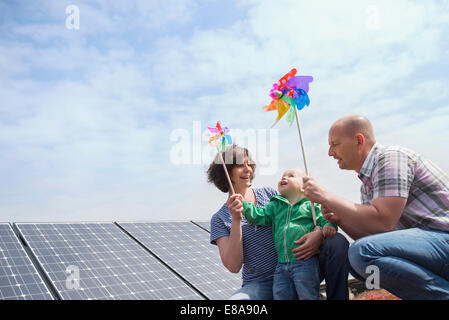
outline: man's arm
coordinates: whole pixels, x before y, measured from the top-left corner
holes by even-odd
[[[338,225],[343,231],[353,239],[358,239],[369,235],[368,233],[364,233],[359,230],[352,225],[350,224],[345,224],[344,221],[339,221],[339,218],[335,214],[325,207],[323,205],[323,211],[322,209],[323,216],[326,220],[331,221]]]
[[[317,226],[323,228],[326,226],[328,226],[333,227],[337,232],[338,228],[338,225],[324,218],[324,212],[322,209],[326,207],[321,206],[321,209],[319,205],[315,203],[315,207],[316,217]]]
[[[355,239],[368,235],[378,233],[392,231],[397,223],[406,205],[407,199],[400,197],[382,197],[373,200],[370,205],[355,204],[336,195],[330,193],[323,188],[312,177],[304,177],[304,188],[307,199],[322,204],[330,214],[325,214],[324,217],[330,221],[338,224],[347,234]]]

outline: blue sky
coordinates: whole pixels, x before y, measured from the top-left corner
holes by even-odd
[[[367,116],[373,123],[378,141],[386,145],[400,145],[414,149],[449,173],[449,44],[449,1],[443,1],[302,1],[195,1],[191,0],[149,1],[50,1],[0,1],[0,221],[206,220],[221,206],[227,196],[207,183],[205,172],[213,151],[197,131],[220,120],[232,130],[256,134],[253,142],[237,135],[235,140],[252,148],[260,165],[253,186],[275,186],[283,170],[292,167],[302,167],[296,131],[281,120],[270,138],[268,130],[277,115],[263,112],[261,108],[271,100],[268,95],[271,85],[294,66],[302,74],[315,76],[309,94],[312,104],[300,114],[311,173],[328,189],[354,201],[358,201],[360,183],[353,172],[339,170],[334,160],[327,156],[327,135],[330,124],[343,115],[358,113]],[[79,29],[68,30],[66,8],[74,4],[79,10]],[[273,142],[273,150],[264,160],[257,150]],[[179,149],[186,151],[181,164],[173,160],[173,152]]]

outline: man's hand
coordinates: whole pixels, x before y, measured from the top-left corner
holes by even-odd
[[[240,220],[242,219],[243,205],[243,196],[240,194],[234,194],[228,198],[227,205],[230,211],[233,220],[234,219]]]
[[[293,256],[298,260],[307,260],[311,258],[318,250],[321,245],[323,238],[321,230],[317,230],[306,234],[293,243],[298,244],[302,244],[298,247],[293,249],[292,252],[294,253]]]
[[[322,208],[322,214],[325,219],[330,222],[337,224],[340,222],[340,218],[334,213],[327,208],[326,206],[322,205],[321,210]]]
[[[308,200],[317,203],[321,204],[325,204],[329,194],[315,179],[309,176],[305,176],[307,177],[303,177],[303,185],[305,196]]]

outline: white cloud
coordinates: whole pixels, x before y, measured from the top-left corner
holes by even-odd
[[[439,70],[448,57],[444,36],[447,32],[448,13],[443,2],[375,2],[379,15],[379,29],[366,27],[368,1],[322,2],[282,1],[278,2],[260,1],[242,1],[237,5],[248,10],[246,17],[237,19],[229,26],[217,28],[196,24],[195,15],[206,14],[204,2],[120,1],[80,2],[81,27],[78,33],[66,29],[64,22],[66,2],[43,3],[39,16],[28,23],[14,23],[6,38],[0,38],[0,62],[4,67],[0,76],[0,95],[7,103],[0,106],[0,143],[6,151],[0,158],[3,180],[0,185],[2,220],[78,220],[196,219],[208,219],[227,197],[206,182],[206,163],[177,166],[170,162],[170,132],[180,128],[192,133],[192,121],[201,121],[204,128],[218,120],[232,128],[269,129],[277,114],[262,112],[262,106],[269,103],[268,92],[273,82],[293,67],[315,78],[310,90],[311,106],[300,113],[309,165],[312,172],[328,189],[357,202],[360,183],[354,174],[338,170],[334,161],[327,157],[327,130],[334,120],[349,113],[363,113],[372,120],[380,141],[386,144],[403,144],[423,153],[448,172],[449,153],[443,148],[448,142],[447,76]],[[272,176],[259,175],[253,184],[257,186],[274,186],[285,167],[302,166],[295,126],[290,129],[283,119],[279,124],[279,168]]]
[[[301,114],[311,171],[331,189],[354,201],[358,201],[360,183],[354,174],[338,171],[335,163],[327,158],[327,131],[333,120],[350,113],[361,113],[371,118],[379,134],[379,139],[391,144],[396,139],[398,144],[407,142],[413,131],[420,136],[419,143],[407,144],[431,156],[438,156],[435,152],[425,152],[447,143],[447,129],[443,124],[448,116],[444,111],[439,122],[424,113],[421,117],[429,119],[420,123],[413,122],[414,113],[407,112],[410,108],[419,110],[416,102],[427,103],[446,97],[445,83],[414,76],[417,70],[428,63],[434,69],[442,58],[443,41],[441,33],[447,29],[442,23],[447,14],[438,10],[440,3],[412,4],[405,2],[382,2],[377,4],[382,23],[379,30],[368,30],[365,25],[367,2],[346,2],[342,5],[325,5],[321,2],[309,3],[305,6],[299,2],[251,2],[247,20],[240,21],[228,29],[199,31],[191,38],[178,42],[171,51],[168,45],[164,47],[165,59],[157,78],[164,78],[163,70],[168,70],[167,74],[177,73],[181,79],[190,79],[181,82],[181,88],[188,90],[201,87],[202,82],[209,81],[208,85],[217,87],[216,93],[208,95],[203,104],[199,98],[199,107],[215,102],[213,115],[218,114],[239,126],[253,127],[264,123],[269,125],[275,117],[274,112],[267,118],[258,108],[270,101],[266,94],[272,82],[293,66],[315,77],[310,93],[312,101],[311,107]],[[296,166],[299,161],[299,147],[291,148],[297,143],[296,130],[280,123],[281,136],[290,142],[281,144],[281,167]],[[437,141],[431,138],[431,126],[437,126],[443,133]],[[278,176],[257,178],[274,187]],[[448,153],[438,154],[444,158],[449,158]],[[240,115],[237,119],[231,115],[236,113]],[[175,57],[174,64],[169,63]]]

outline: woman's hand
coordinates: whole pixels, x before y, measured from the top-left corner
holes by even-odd
[[[234,219],[240,220],[242,219],[243,205],[243,196],[240,194],[234,194],[228,198],[227,205],[230,211],[233,220]]]
[[[300,246],[293,249],[292,252],[294,253],[293,256],[298,260],[307,260],[311,258],[318,250],[322,243],[323,237],[321,230],[317,230],[306,234],[293,243],[297,244],[301,244]]]

